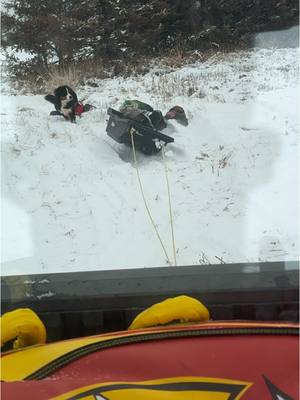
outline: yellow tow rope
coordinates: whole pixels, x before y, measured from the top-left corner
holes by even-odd
[[[150,221],[153,226],[160,243],[164,252],[168,264],[176,266],[177,264],[176,256],[175,243],[173,223],[170,195],[169,181],[168,179],[167,168],[165,160],[164,149],[162,148],[163,159],[165,170],[167,185],[169,204],[169,211],[171,227],[172,238],[173,250],[174,263],[171,262],[157,228],[152,216],[145,197],[141,180],[137,161],[136,152],[133,134],[135,133],[135,128],[130,129],[131,140],[134,158],[134,162],[138,180],[142,196]]]

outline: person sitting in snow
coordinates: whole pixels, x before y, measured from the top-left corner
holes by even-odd
[[[141,152],[146,155],[156,154],[168,143],[174,142],[174,138],[167,134],[174,132],[175,127],[167,122],[173,119],[185,126],[189,124],[184,109],[178,105],[173,107],[163,116],[162,112],[158,110],[154,110],[149,104],[136,100],[125,100],[122,104],[118,111],[108,107],[107,112],[109,116],[109,120],[107,122],[106,131],[109,136],[117,142],[124,144],[130,147],[135,147]],[[165,133],[159,132],[167,128]]]
[[[122,112],[125,116],[127,115],[134,119],[138,121],[142,118],[146,117],[154,128],[158,130],[162,130],[166,128],[168,120],[174,119],[179,123],[184,126],[188,126],[188,120],[185,113],[184,109],[180,106],[177,105],[173,107],[163,116],[162,112],[158,110],[154,110],[151,106],[146,103],[142,102],[138,100],[125,100],[118,111]]]

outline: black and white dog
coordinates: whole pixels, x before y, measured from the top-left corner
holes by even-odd
[[[76,116],[75,110],[78,103],[78,99],[76,93],[68,86],[64,85],[64,86],[57,87],[54,91],[54,95],[49,94],[45,96],[45,99],[54,105],[56,110],[51,112],[50,115],[61,115],[67,120],[71,122],[75,122]]]

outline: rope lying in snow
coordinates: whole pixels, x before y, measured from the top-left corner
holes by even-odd
[[[131,129],[130,131],[132,147],[133,150],[134,160],[135,167],[138,179],[139,185],[144,203],[149,217],[160,243],[162,247],[168,263],[172,266],[172,263],[169,258],[165,247],[160,236],[154,221],[147,203],[145,197],[142,184],[140,177],[138,165],[137,161],[135,145],[133,136],[134,130],[135,129]],[[172,234],[174,238],[173,231],[173,223],[172,225]],[[174,248],[175,250],[174,239],[173,241]],[[174,258],[175,262],[175,266],[176,264],[176,258]],[[168,194],[169,192],[169,187],[168,189]],[[170,201],[169,199],[169,203],[170,205]],[[175,251],[174,249],[174,253],[175,255]]]
[[[177,266],[176,254],[176,250],[174,233],[173,220],[171,202],[170,189],[168,175],[168,169],[166,163],[165,157],[164,146],[162,148],[162,157],[164,165],[165,171],[166,180],[167,184],[168,196],[169,210],[170,222],[172,238],[173,256],[174,261],[174,265]]]

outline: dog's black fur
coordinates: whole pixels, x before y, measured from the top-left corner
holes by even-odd
[[[78,104],[78,99],[76,94],[69,86],[66,85],[57,87],[54,91],[54,95],[47,94],[44,99],[50,102],[55,106],[56,111],[52,111],[49,115],[61,115],[67,120],[71,122],[75,122],[76,118],[75,113],[75,109],[77,102]]]

